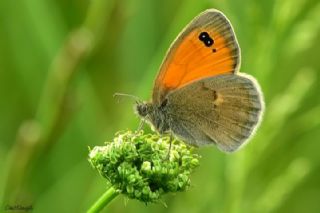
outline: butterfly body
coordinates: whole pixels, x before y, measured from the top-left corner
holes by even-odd
[[[136,106],[137,114],[148,122],[161,134],[169,132],[191,145],[200,146],[214,144],[221,150],[227,152],[232,152],[238,149],[252,135],[261,119],[261,115],[264,107],[262,95],[259,85],[253,77],[238,73],[240,62],[240,49],[229,20],[219,11],[211,9],[203,12],[191,21],[173,43],[169,49],[156,79],[151,102],[141,103]]]

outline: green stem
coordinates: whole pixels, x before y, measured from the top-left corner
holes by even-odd
[[[94,213],[99,212],[108,204],[120,193],[118,192],[111,186],[97,201],[93,204],[87,212],[88,213]]]

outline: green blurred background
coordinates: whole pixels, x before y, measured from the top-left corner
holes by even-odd
[[[192,176],[192,186],[188,192],[165,196],[164,201],[168,207],[158,204],[147,205],[119,196],[106,208],[106,212],[299,212],[320,212],[320,86],[319,82],[320,54],[320,2],[316,0],[218,0],[214,1],[176,0],[151,1],[147,0],[19,0],[0,0],[0,186],[1,212],[8,205],[32,205],[34,212],[83,212],[106,190],[106,183],[87,162],[88,146],[101,145],[104,141],[112,139],[116,131],[137,128],[139,120],[133,113],[131,100],[124,100],[119,103],[111,96],[116,92],[130,93],[147,100],[151,97],[153,81],[166,50],[174,38],[187,23],[200,12],[208,8],[216,8],[224,12],[232,22],[242,50],[242,71],[255,76],[260,83],[265,96],[266,110],[262,124],[256,135],[246,147],[234,154],[223,154],[214,147],[201,148],[198,152],[202,155],[200,166]]]

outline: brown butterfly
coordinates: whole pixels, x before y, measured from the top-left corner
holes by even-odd
[[[258,83],[253,77],[239,73],[240,61],[240,49],[234,32],[230,22],[222,12],[214,9],[210,9],[201,13],[191,21],[175,40],[169,49],[162,64],[154,85],[152,101],[136,104],[136,110],[139,116],[153,126],[160,133],[170,133],[191,145],[200,146],[214,143],[221,151],[232,152],[238,149],[252,135],[261,119],[264,106],[262,94]]]

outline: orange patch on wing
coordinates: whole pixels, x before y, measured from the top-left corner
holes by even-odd
[[[172,53],[162,66],[160,71],[160,75],[157,82],[159,86],[172,89],[181,87],[193,81],[208,77],[216,76],[216,75],[234,72],[235,66],[235,56],[230,47],[228,47],[227,40],[222,36],[216,32],[205,30],[202,31],[207,31],[214,41],[213,45],[209,47],[206,46],[197,38],[202,30],[198,29],[189,33],[180,44]]]

